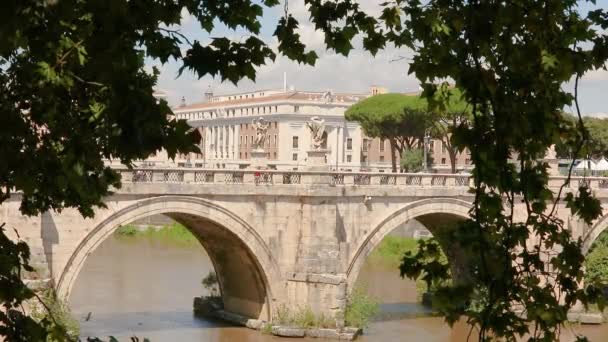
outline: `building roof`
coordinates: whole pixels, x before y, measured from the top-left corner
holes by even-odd
[[[179,112],[199,110],[212,109],[221,107],[250,105],[284,100],[293,101],[308,101],[316,103],[320,101],[324,101],[327,92],[294,91],[289,91],[282,93],[255,97],[217,101],[211,101],[182,106],[175,107],[173,112]],[[328,103],[336,104],[343,103],[350,104],[354,103],[363,98],[369,96],[366,94],[342,93],[333,93],[331,95],[333,100]]]

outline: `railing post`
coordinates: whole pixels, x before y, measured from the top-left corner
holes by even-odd
[[[121,182],[125,183],[128,182],[130,182],[129,183],[133,181],[133,174],[135,170],[131,171],[132,170],[123,170],[120,172],[121,178]]]
[[[369,175],[370,177],[370,185],[380,185],[380,181],[382,177],[382,175]]]
[[[213,175],[213,183],[217,183],[221,184],[225,183],[225,173],[220,171],[216,171]]]
[[[354,185],[354,175],[351,173],[348,173],[344,174],[344,185]]]
[[[421,176],[421,186],[426,187],[430,187],[432,184],[432,175],[426,174],[422,175]]]
[[[406,185],[406,181],[407,177],[405,175],[396,173],[397,174],[394,174],[396,178],[395,183],[395,185],[404,186]]]
[[[195,172],[192,170],[184,170],[183,178],[183,182],[186,183],[194,183],[195,181]]]
[[[456,187],[456,176],[446,176],[446,184],[445,182],[446,187],[448,187],[452,188]]]
[[[243,183],[247,184],[251,184],[255,183],[255,173],[249,172],[245,172],[243,175]],[[259,173],[258,171],[257,173]]]
[[[153,169],[152,172],[152,182],[157,183],[162,183],[165,181],[164,178],[164,174],[166,170],[162,169]]]

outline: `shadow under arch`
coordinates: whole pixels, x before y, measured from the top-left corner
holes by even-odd
[[[270,250],[260,235],[248,223],[232,212],[216,204],[200,198],[183,196],[160,196],[143,200],[112,213],[92,229],[80,242],[67,263],[57,283],[57,292],[60,297],[67,298],[89,254],[120,226],[156,214],[164,214],[187,227],[200,242],[207,252],[217,273],[225,310],[252,318],[268,319],[273,316],[271,303],[278,298],[282,298],[279,267]]]
[[[416,219],[424,225],[437,237],[441,226],[447,223],[462,220],[469,218],[469,212],[472,206],[471,203],[463,200],[448,198],[430,198],[412,202],[393,212],[376,222],[372,226],[372,230],[366,234],[364,238],[357,242],[355,251],[350,260],[347,271],[347,283],[348,289],[352,289],[358,277],[360,271],[365,261],[369,255],[380,243],[387,235],[401,225],[412,219]],[[455,269],[451,260],[459,259],[458,250],[453,250],[453,255],[448,255],[452,269]],[[447,254],[451,254],[442,241],[437,239],[441,246]]]

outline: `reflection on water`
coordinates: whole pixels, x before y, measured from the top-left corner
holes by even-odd
[[[121,239],[111,236],[88,258],[78,278],[71,295],[70,302],[74,315],[80,320],[82,336],[104,337],[112,335],[126,341],[129,336],[149,337],[152,341],[201,341],[224,342],[240,341],[249,342],[288,341],[244,328],[229,326],[223,323],[195,318],[192,314],[192,299],[204,292],[200,280],[212,270],[212,265],[203,249],[178,247],[144,239]],[[465,341],[469,331],[465,324],[456,325],[452,330],[438,317],[420,317],[429,313],[428,309],[417,303],[415,282],[401,279],[396,268],[368,262],[360,272],[358,284],[365,287],[370,295],[382,300],[381,313],[370,326],[359,340],[367,342],[376,341],[443,341],[458,342]],[[608,341],[608,325],[588,326],[574,329],[588,336],[591,341]],[[566,330],[560,341],[574,341],[574,331]],[[299,341],[323,341],[320,339],[299,339]]]

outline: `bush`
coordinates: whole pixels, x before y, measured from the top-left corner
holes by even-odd
[[[127,225],[123,226],[119,226],[115,232],[115,234],[116,234],[120,236],[134,236],[138,234],[140,232],[139,231],[135,226],[131,225]]]
[[[405,252],[410,251],[415,253],[417,246],[417,240],[409,237],[404,237],[387,235],[373,251],[370,256],[371,258],[383,261],[388,263],[391,265],[398,265]]]
[[[347,326],[352,326],[360,328],[366,328],[371,318],[378,314],[379,310],[379,305],[377,301],[367,295],[363,289],[359,288],[354,288],[347,299],[347,303],[345,313],[345,322]]]
[[[49,317],[67,332],[68,336],[76,340],[80,333],[80,327],[78,322],[72,315],[68,304],[57,297],[55,291],[52,289],[46,289],[39,294],[40,300],[45,304],[46,308],[40,303],[36,302],[32,303],[32,318],[39,322],[48,317]]]
[[[593,245],[590,252],[587,254],[585,262],[587,280],[594,282],[598,282],[607,285],[608,283],[608,233],[605,232],[601,234]]]
[[[215,297],[219,296],[219,292],[218,285],[219,285],[217,276],[215,272],[214,271],[210,271],[207,276],[203,278],[201,282],[203,286],[208,292],[209,296],[214,297]]]

